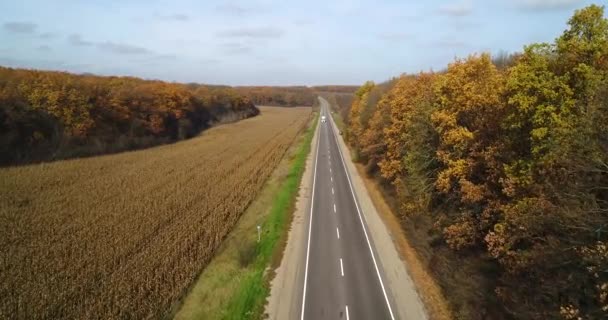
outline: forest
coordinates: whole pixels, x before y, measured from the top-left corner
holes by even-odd
[[[318,92],[328,92],[339,93],[352,94],[357,91],[358,87],[359,86],[339,85],[323,85],[321,86],[313,86],[312,89]]]
[[[313,106],[316,102],[316,96],[311,88],[303,86],[287,86],[281,87],[259,86],[242,86],[240,87],[235,87],[236,91],[249,98],[255,105],[276,106],[286,106],[290,107],[297,106]]]
[[[189,85],[145,80],[129,77],[105,77],[90,75],[78,75],[61,72],[40,71],[0,67],[0,165],[28,163],[116,152],[140,148],[188,138],[217,122],[232,121],[256,115],[260,112],[250,100],[229,87],[213,87],[193,84]]]
[[[444,71],[407,74],[381,84],[366,83],[357,90],[347,115],[345,135],[357,158],[371,175],[376,177],[393,199],[403,227],[425,237],[429,266],[438,279],[458,319],[607,319],[608,314],[608,21],[604,15],[604,7],[592,5],[574,12],[565,30],[553,43],[536,43],[525,46],[521,53],[491,57],[489,53],[475,54],[451,62]],[[440,268],[446,259],[451,259],[453,273],[464,273],[468,267],[478,273],[462,282],[471,287],[467,301],[455,301],[457,293],[449,291],[454,275]]]

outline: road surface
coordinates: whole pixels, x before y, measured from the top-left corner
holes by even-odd
[[[300,319],[395,319],[392,299],[361,209],[354,192],[351,180],[346,170],[342,152],[337,143],[335,130],[331,123],[331,117],[327,102],[321,99],[321,114],[326,116],[327,121],[320,124],[316,156],[314,160],[312,194],[309,214],[307,221],[307,238],[304,277],[302,285],[302,303],[300,307]]]

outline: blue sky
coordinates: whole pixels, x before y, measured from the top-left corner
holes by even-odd
[[[284,0],[216,1],[97,0],[93,1],[51,0],[0,1],[0,65],[107,75],[127,75],[171,81],[237,85],[281,85],[360,84],[367,80],[382,81],[405,72],[444,68],[451,60],[476,52],[520,51],[529,42],[552,42],[566,27],[566,23],[574,10],[599,1],[571,0],[506,0],[406,1],[388,0],[290,1]]]

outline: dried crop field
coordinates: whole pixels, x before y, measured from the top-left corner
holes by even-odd
[[[163,318],[214,254],[220,243],[255,196],[296,136],[306,125],[311,113],[311,108],[278,108],[262,107],[260,116],[211,129],[199,137],[175,144],[134,152],[36,165],[0,169],[0,298],[0,319],[132,319]]]

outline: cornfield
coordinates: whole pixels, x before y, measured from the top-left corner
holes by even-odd
[[[224,238],[253,199],[296,136],[306,124],[310,114],[310,108],[261,108],[262,116],[215,128],[191,140],[141,151],[36,165],[0,169],[0,319],[156,319],[166,317],[173,304],[177,302],[211,258]]]

